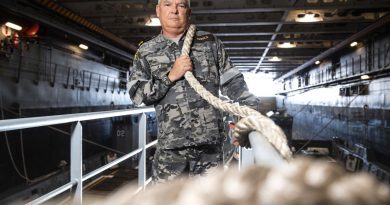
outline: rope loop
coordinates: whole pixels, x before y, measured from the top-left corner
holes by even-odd
[[[255,110],[245,106],[241,106],[223,101],[215,96],[204,88],[194,76],[192,72],[186,72],[184,76],[192,88],[204,99],[216,108],[228,113],[243,117],[237,124],[237,128],[235,130],[235,136],[238,140],[241,146],[250,147],[248,135],[251,131],[258,131],[262,133],[272,145],[278,150],[280,154],[285,160],[290,161],[292,158],[292,153],[287,143],[286,137],[281,128],[276,125],[272,120],[264,116],[260,113]],[[189,28],[186,35],[183,46],[181,55],[189,55],[193,37],[196,31],[196,26],[192,24]]]

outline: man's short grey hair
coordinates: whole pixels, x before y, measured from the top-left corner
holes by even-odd
[[[190,7],[190,3],[191,5],[190,0],[187,0],[189,8]],[[159,4],[161,0],[158,0],[158,4]]]

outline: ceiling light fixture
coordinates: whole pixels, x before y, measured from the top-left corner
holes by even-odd
[[[279,42],[277,45],[278,48],[292,48],[296,47],[296,44],[291,42]]]
[[[316,22],[323,21],[323,19],[319,13],[315,13],[309,12],[307,13],[302,13],[298,14],[296,18],[295,19],[296,22]]]
[[[360,78],[363,80],[367,80],[371,78],[369,75],[362,75]]]
[[[22,30],[22,27],[16,24],[10,22],[6,22],[5,25],[8,27],[18,31]]]
[[[358,44],[359,43],[355,41],[351,43],[350,46],[353,47],[357,46]]]
[[[318,60],[314,63],[317,65],[318,65],[322,62]]]
[[[161,24],[159,18],[155,17],[150,18],[148,21],[147,21],[145,25],[148,26],[161,26]]]
[[[88,48],[88,46],[84,44],[81,44],[78,46],[82,49],[87,50]]]
[[[273,57],[268,60],[275,62],[281,61],[282,59],[276,56]]]

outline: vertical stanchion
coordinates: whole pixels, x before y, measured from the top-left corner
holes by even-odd
[[[276,147],[273,147],[262,133],[256,131],[252,131],[249,135],[249,140],[252,147],[253,154],[254,158],[254,164],[269,167],[275,167],[280,166],[286,163],[286,162],[275,148]]]
[[[383,68],[386,68],[387,67],[386,60],[388,56],[389,48],[389,46],[387,42],[385,45],[384,43],[384,62],[383,66],[384,64]]]
[[[146,117],[145,113],[142,113],[140,117],[138,130],[139,132],[139,140],[138,145],[139,143],[139,148],[142,148],[142,150],[140,154],[138,166],[138,187],[142,187],[142,189],[145,189],[146,173],[146,147],[145,149],[146,143],[146,127],[147,129],[146,121]]]
[[[381,67],[380,62],[381,52],[380,48],[381,48],[379,44],[378,46],[378,53],[377,51],[378,55],[378,60],[377,58],[378,64],[378,69],[377,69],[378,71]]]
[[[76,205],[81,205],[82,203],[82,185],[83,187],[82,178],[82,126],[80,122],[77,122],[75,126],[73,126],[73,128],[71,138],[71,150],[70,148],[71,153],[70,178],[71,181],[77,184],[76,187],[74,194],[73,200],[73,204]]]
[[[238,160],[239,162],[238,163],[239,165],[238,168],[240,172],[242,169],[242,148],[240,145],[239,150],[239,159]]]

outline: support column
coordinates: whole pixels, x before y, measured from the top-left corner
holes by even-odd
[[[82,190],[83,186],[82,179],[82,132],[82,126],[80,122],[77,122],[73,129],[71,137],[71,155],[70,174],[70,178],[71,182],[76,183],[76,187],[73,198],[73,204],[76,205],[81,205],[82,203]]]
[[[138,168],[138,187],[142,187],[143,191],[145,189],[146,173],[146,136],[147,124],[146,117],[145,113],[142,113],[140,117],[138,130],[139,132],[139,140],[138,145],[139,143],[139,148],[142,148],[142,150],[140,154]]]

